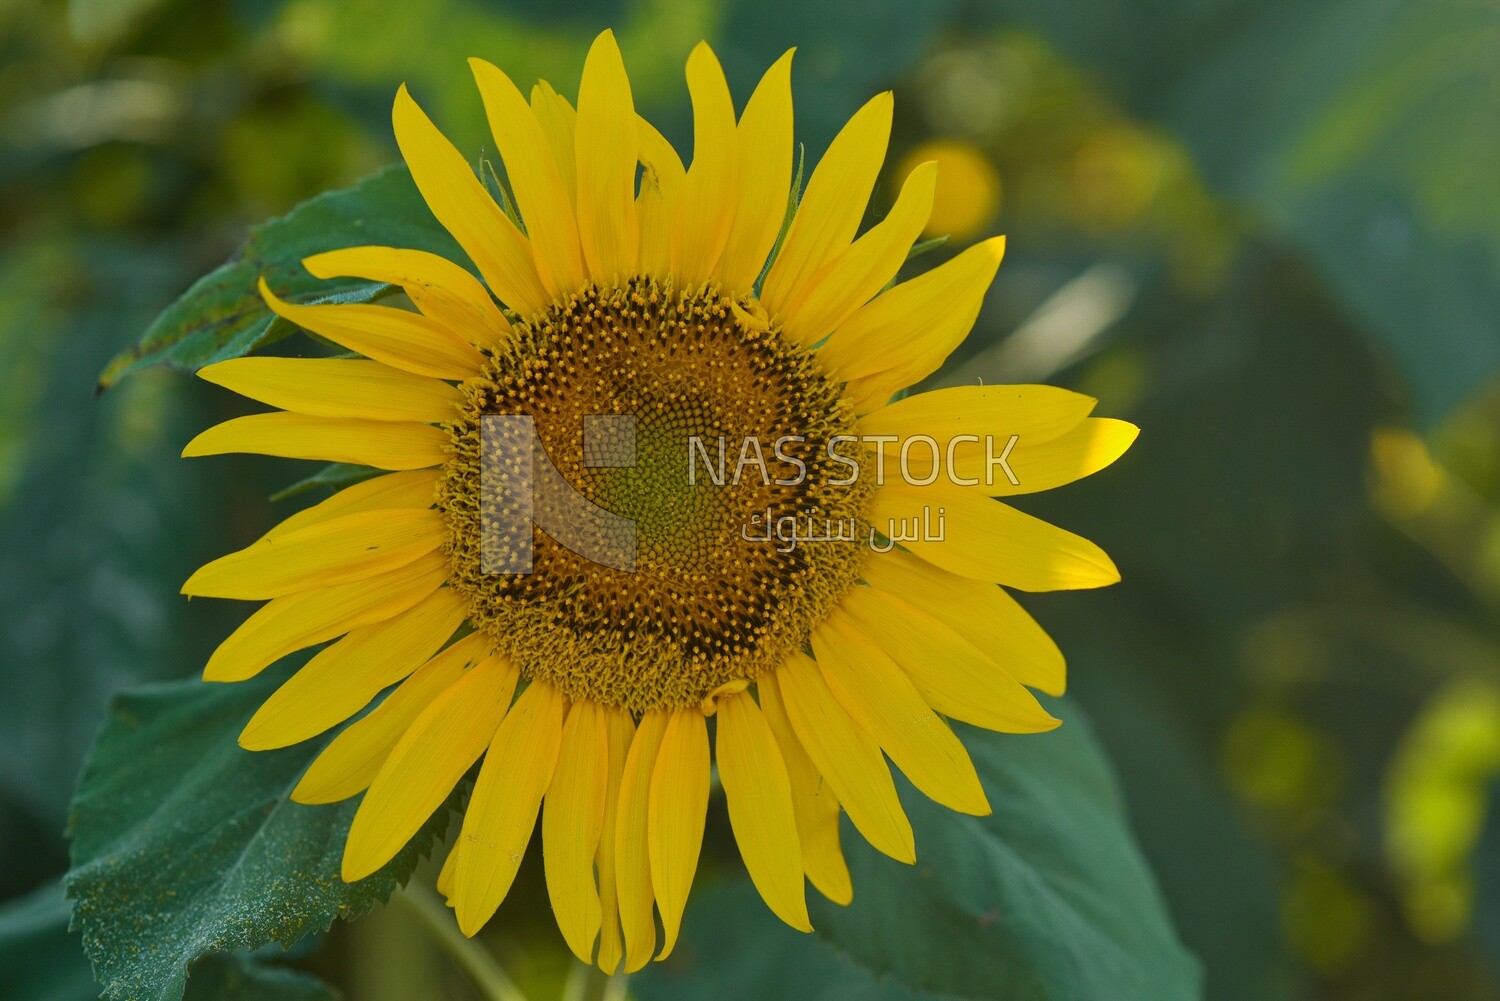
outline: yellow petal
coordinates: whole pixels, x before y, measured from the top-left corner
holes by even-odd
[[[403,85],[399,90],[392,113],[397,143],[417,186],[433,214],[472,259],[491,290],[503,302],[524,317],[543,311],[551,298],[540,283],[528,241],[493,200],[468,163],[416,105]]]
[[[472,57],[469,62],[478,85],[497,149],[503,161],[529,236],[537,271],[552,300],[581,288],[587,281],[573,206],[549,143],[527,101],[507,75],[491,63]]]
[[[982,652],[946,625],[894,596],[867,588],[857,588],[848,593],[840,608],[831,614],[827,623],[841,634],[861,637],[900,665],[925,702],[941,713],[989,729],[1004,732],[1031,733],[1048,731],[1059,725],[1024,686]]]
[[[957,386],[913,395],[871,412],[858,421],[861,435],[886,437],[878,445],[889,454],[899,452],[910,438],[929,437],[945,452],[955,436],[970,436],[979,442],[963,441],[958,444],[980,450],[988,436],[990,451],[999,455],[1012,435],[1018,442],[1037,443],[1052,440],[1079,426],[1097,402],[1094,398],[1056,387],[1041,385]],[[919,457],[930,458],[931,450],[911,448]]]
[[[613,33],[607,29],[596,38],[588,53],[580,86],[576,151],[578,188],[577,198],[578,226],[585,262],[594,278],[602,283],[611,283],[635,274],[638,255],[639,231],[634,200],[637,156],[636,119],[629,81]]]
[[[694,115],[694,158],[682,185],[675,214],[670,267],[680,286],[693,287],[707,279],[713,272],[724,249],[732,221],[733,196],[736,189],[735,158],[735,112],[728,86],[717,58],[706,43],[700,42],[688,57],[686,74]]]
[[[468,604],[449,588],[440,589],[397,618],[350,631],[343,639],[319,652],[282,685],[257,711],[240,734],[239,744],[249,750],[264,750],[288,746],[323,732],[361,711],[378,693],[412,673],[439,650],[466,618]]]
[[[856,827],[874,847],[901,862],[915,862],[914,838],[880,748],[874,737],[857,725],[830,691],[817,665],[807,656],[797,653],[777,670],[775,678],[789,719],[804,749],[834,791]]]
[[[577,113],[571,103],[556,91],[545,81],[539,81],[531,91],[531,107],[557,161],[560,175],[573,203],[577,204],[577,174],[575,164],[575,137],[577,129]]]
[[[302,263],[309,273],[321,279],[349,276],[400,286],[420,312],[478,346],[493,347],[501,343],[511,327],[488,291],[468,270],[442,256],[425,251],[378,246],[364,246],[324,252],[304,259]]]
[[[500,906],[514,879],[537,820],[537,814],[557,762],[563,721],[564,702],[555,687],[533,679],[495,733],[478,776],[463,823],[458,846],[461,853],[454,869],[454,906],[460,929],[467,935],[474,936]]]
[[[438,475],[435,471],[425,469],[389,473],[358,482],[340,490],[321,502],[289,516],[266,533],[266,537],[280,535],[340,516],[372,510],[407,508],[429,508],[433,502]]]
[[[640,232],[639,266],[643,274],[661,278],[667,277],[671,269],[673,227],[685,173],[681,159],[668,141],[646,119],[637,117],[637,134],[642,173],[637,204],[637,213]]]
[[[826,369],[856,383],[850,389],[885,397],[930,375],[966,337],[976,318],[1005,251],[1005,239],[1000,236],[975,245],[943,264],[885,292],[844,321],[818,351]]]
[[[468,671],[431,702],[396,743],[365,794],[351,824],[343,858],[342,877],[347,883],[366,877],[390,860],[442,804],[489,743],[506,712],[519,673],[508,660],[490,657]]]
[[[717,763],[726,798],[732,829],[753,883],[771,910],[786,923],[801,931],[811,931],[803,887],[803,866],[789,778],[775,737],[752,697],[745,692],[719,700],[717,711]]]
[[[804,867],[808,878],[821,893],[838,904],[847,905],[853,898],[852,884],[840,843],[840,806],[831,786],[825,781],[795,735],[774,675],[764,675],[757,684],[762,712],[774,735],[787,768]]]
[[[870,732],[914,785],[932,799],[961,813],[984,816],[992,812],[969,755],[945,722],[927,705],[910,680],[888,656],[856,630],[845,631],[846,619],[830,619],[813,632],[812,643],[816,659],[830,690],[861,727]]]
[[[420,423],[327,418],[280,411],[232,419],[203,431],[185,446],[181,455],[188,457],[242,453],[353,464],[398,471],[429,468],[446,462],[449,435],[440,428]]]
[[[262,298],[274,313],[347,349],[405,372],[437,379],[464,380],[476,374],[483,367],[483,357],[475,347],[442,323],[410,310],[371,304],[298,305],[277,298],[262,277],[258,288]]]
[[[636,122],[639,148],[638,154],[641,165],[659,177],[665,187],[675,189],[685,180],[686,169],[680,155],[660,131],[644,117],[637,115]]]
[[[615,853],[619,915],[626,945],[625,972],[634,973],[650,962],[656,944],[653,882],[648,844],[649,808],[653,775],[669,716],[666,711],[651,711],[643,716],[630,747],[621,781],[616,827]]]
[[[603,830],[609,766],[608,753],[609,738],[604,710],[593,702],[579,702],[570,708],[563,728],[556,768],[545,798],[542,823],[545,878],[553,910],[563,937],[580,961],[592,963],[593,945],[601,924],[601,906],[594,874],[595,857]]]
[[[356,513],[262,540],[203,566],[183,585],[182,593],[193,596],[254,599],[269,598],[351,582],[411,563],[441,545],[446,534],[446,523],[439,511],[400,509]]]
[[[451,905],[453,872],[456,867],[458,856],[458,850],[456,845],[448,851],[444,863],[435,882],[435,887],[440,895]]]
[[[822,269],[809,284],[800,301],[786,305],[785,334],[808,346],[824,339],[829,333],[883,289],[895,277],[927,223],[932,208],[937,171],[935,162],[920,165],[907,177],[897,201],[888,216],[858,239],[850,248]]]
[[[291,653],[334,638],[361,626],[386,620],[404,612],[439,588],[451,573],[445,554],[435,551],[399,569],[341,585],[276,598],[260,608],[218,646],[205,667],[202,677],[209,682],[236,682],[253,677],[270,664]]]
[[[767,70],[745,108],[735,134],[738,186],[729,236],[715,273],[723,289],[731,294],[748,292],[762,271],[784,221],[790,190],[794,136],[790,74],[793,50],[789,50]]]
[[[674,710],[667,724],[652,775],[647,830],[652,885],[663,924],[663,944],[656,958],[665,959],[675,946],[702,845],[710,780],[710,758],[705,719],[698,708]]]
[[[884,555],[873,554],[866,559],[862,574],[877,596],[865,591],[850,591],[844,607],[867,624],[878,617],[890,640],[881,644],[904,667],[924,653],[939,665],[954,661],[953,683],[965,686],[989,704],[1006,702],[991,690],[998,682],[985,680],[966,654],[938,654],[924,637],[942,635],[937,642],[945,646],[951,642],[943,630],[951,630],[1018,682],[1060,696],[1067,682],[1064,656],[1046,631],[1003,589],[991,583],[962,577],[941,569],[908,552],[896,550]],[[990,725],[965,715],[952,700],[946,705],[933,702],[943,713],[981,725]],[[892,606],[878,598],[880,594],[893,596],[906,606],[892,613]],[[907,668],[922,689],[925,681],[916,675],[922,668]]]
[[[489,642],[480,634],[473,633],[434,656],[390,693],[376,708],[344,729],[314,761],[290,796],[296,803],[313,804],[337,802],[361,792],[371,784],[399,740],[430,705],[475,666],[490,658]]]
[[[1027,591],[1094,588],[1119,581],[1119,571],[1104,551],[1092,542],[985,496],[976,489],[948,486],[911,487],[900,483],[889,483],[876,491],[871,518],[872,526],[936,566],[959,575],[1002,584]]]
[[[790,316],[816,275],[851,244],[865,211],[887,150],[894,102],[890,92],[881,92],[864,105],[839,132],[812,174],[782,246],[766,278],[761,298],[773,316]]]
[[[1071,430],[1052,440],[1041,442],[1018,440],[1007,459],[1016,481],[994,469],[976,449],[955,453],[952,473],[957,481],[977,481],[980,489],[992,496],[1018,495],[1049,490],[1088,476],[1110,465],[1126,452],[1138,436],[1140,430],[1129,422],[1106,418],[1088,418]]]
[[[376,362],[354,359],[246,357],[224,361],[199,370],[198,377],[251,399],[300,414],[374,421],[411,421],[434,424],[453,420],[462,397],[457,387],[434,379],[412,375]]]
[[[624,940],[622,934],[617,880],[616,835],[620,806],[620,793],[626,762],[635,734],[635,726],[628,711],[606,707],[604,711],[608,733],[608,775],[603,826],[598,850],[597,863],[601,912],[601,930],[597,964],[605,974],[614,975],[624,957]],[[644,874],[645,881],[649,884],[649,874]],[[648,956],[655,941],[646,951]]]
[[[977,488],[990,496],[1022,495],[1056,488],[1092,474],[1113,463],[1128,449],[1138,435],[1138,428],[1127,422],[1105,418],[1087,418],[1062,434],[1041,440],[1028,436],[973,434],[952,439],[944,447],[934,448],[932,442],[910,441],[909,451],[902,459],[903,478],[915,484],[940,482]],[[893,442],[886,445],[893,452],[899,445]]]

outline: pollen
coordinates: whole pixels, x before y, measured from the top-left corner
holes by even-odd
[[[591,700],[634,712],[701,705],[716,691],[752,680],[808,647],[810,633],[858,579],[872,491],[836,455],[856,455],[854,413],[812,353],[786,339],[753,299],[731,300],[711,285],[685,290],[640,277],[614,287],[589,286],[516,328],[508,345],[487,355],[483,373],[464,384],[465,412],[450,428],[453,452],[440,481],[437,501],[446,518],[451,583],[469,603],[470,621],[530,677],[552,683],[571,701]],[[517,524],[517,515],[547,507],[519,505],[485,476],[484,416],[530,416],[535,425],[535,470],[550,462],[570,492],[633,526],[633,551],[628,565],[605,559],[566,532],[567,546],[534,519]],[[612,436],[631,428],[629,447],[606,440],[616,460],[600,464],[600,434],[589,435],[590,421],[602,416],[630,421],[605,425]],[[528,565],[531,572],[485,572],[494,547]]]

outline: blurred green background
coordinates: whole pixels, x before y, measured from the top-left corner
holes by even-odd
[[[133,375],[95,399],[97,375],[191,281],[230,256],[252,224],[396,159],[387,113],[402,80],[463,149],[478,155],[487,139],[464,57],[482,54],[524,82],[542,75],[571,95],[590,39],[615,26],[643,109],[679,140],[688,121],[682,61],[700,37],[716,45],[740,102],[773,57],[794,44],[798,131],[812,161],[844,118],[877,89],[895,88],[898,112],[892,165],[871,209],[878,216],[911,164],[940,161],[937,231],[954,239],[930,261],[993,231],[1009,234],[1009,254],[974,334],[934,384],[1048,381],[1087,392],[1145,430],[1135,450],[1108,472],[1027,506],[1105,545],[1124,571],[1121,587],[1027,600],[1070,656],[1073,685],[1118,768],[1134,826],[1214,1001],[1460,999],[1500,997],[1500,386],[1500,9],[1492,0],[1057,0],[1043,5],[994,0],[586,0],[566,6],[535,0],[289,0],[0,0],[0,790],[0,901],[0,996],[22,1000],[94,996],[54,887],[68,860],[62,834],[71,787],[113,692],[140,682],[193,675],[241,611],[180,599],[178,585],[200,563],[250,540],[282,512],[265,498],[303,473],[290,463],[244,459],[197,467],[175,456],[197,429],[232,413],[226,395],[162,368]],[[394,907],[335,931],[306,965],[358,1001],[470,995],[466,980]],[[540,907],[540,874],[529,869],[489,939],[525,984],[560,978],[567,952]],[[77,973],[47,993],[23,980],[18,950]],[[726,832],[710,828],[709,865],[732,863]]]

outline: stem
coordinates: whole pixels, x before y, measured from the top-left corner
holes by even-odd
[[[607,975],[591,964],[585,964],[575,960],[564,990],[563,1001],[625,1001],[627,977],[623,971],[613,976]]]
[[[486,1001],[527,1001],[525,996],[505,972],[491,953],[474,940],[462,934],[445,907],[432,890],[413,882],[392,898],[404,903],[435,941],[465,973]]]

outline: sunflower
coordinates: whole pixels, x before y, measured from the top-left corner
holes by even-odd
[[[303,262],[314,277],[358,276],[404,291],[400,304],[293,304],[260,287],[273,312],[352,353],[348,358],[238,358],[201,369],[202,378],[277,409],[213,426],[187,445],[184,456],[240,452],[358,464],[375,474],[288,518],[251,546],[203,566],[182,588],[185,594],[266,602],[211,655],[206,680],[239,682],[299,649],[321,648],[260,707],[239,738],[251,751],[290,746],[345,724],[296,785],[293,800],[318,805],[364,794],[348,833],[341,875],[358,881],[391,859],[478,764],[461,828],[437,881],[465,934],[474,935],[494,914],[513,881],[540,814],[546,884],[564,940],[583,961],[632,971],[672,951],[697,865],[715,768],[745,867],[768,907],[791,927],[810,929],[803,880],[841,904],[854,893],[840,845],[840,811],[876,849],[910,864],[916,851],[886,756],[928,797],[968,815],[990,811],[975,770],[946,717],[1002,732],[1042,732],[1058,724],[1029,691],[1062,692],[1065,664],[1055,644],[1006,591],[1095,587],[1119,578],[1099,548],[995,499],[1064,484],[1112,463],[1135,439],[1132,425],[1090,417],[1093,399],[1047,386],[960,386],[888,401],[935,370],[971,328],[1003,254],[1003,239],[985,240],[911,281],[892,284],[928,220],[937,176],[931,163],[911,171],[885,219],[857,236],[887,150],[893,99],[880,93],[848,120],[812,173],[794,212],[790,51],[767,71],[739,116],[715,54],[701,43],[686,62],[695,133],[690,167],[635,109],[619,49],[608,31],[591,45],[575,106],[543,82],[527,97],[493,64],[471,61],[510,191],[482,180],[402,88],[394,101],[394,133],[417,189],[476,270],[427,252],[376,246],[329,250]],[[502,474],[534,458],[590,510],[629,526],[627,566],[591,558]],[[491,451],[486,430],[492,418],[521,418],[534,450]]]

